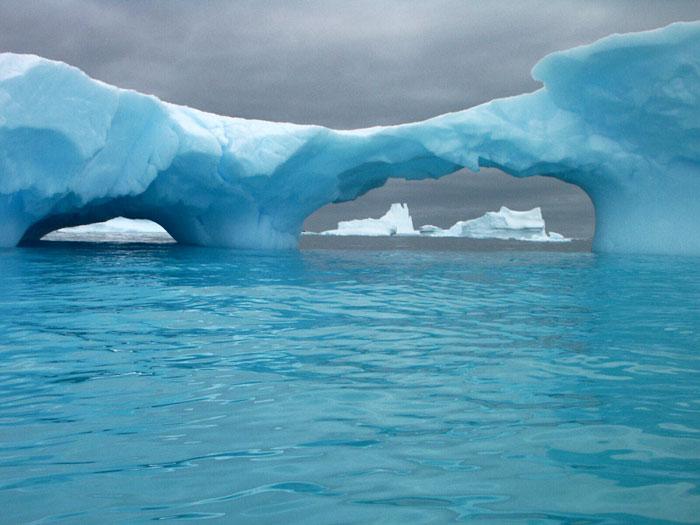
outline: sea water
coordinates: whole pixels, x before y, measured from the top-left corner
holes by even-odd
[[[142,523],[158,520],[210,520],[215,523],[442,523],[465,520],[477,523],[688,523],[700,521],[700,272],[698,259],[539,252],[452,252],[311,250],[285,253],[253,253],[163,245],[48,243],[0,252],[0,523]]]

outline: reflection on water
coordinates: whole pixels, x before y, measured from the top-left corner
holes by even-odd
[[[36,247],[0,251],[0,495],[1,521],[131,522],[172,519],[265,523],[440,523],[452,520],[541,523],[694,522],[700,514],[700,300],[699,260],[690,258],[597,256],[589,253],[315,251],[265,254],[175,246],[43,243]]]

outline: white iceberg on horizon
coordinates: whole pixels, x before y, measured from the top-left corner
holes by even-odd
[[[119,242],[175,242],[168,232],[158,224],[152,221],[143,219],[130,219],[123,217],[117,217],[107,221],[78,226],[59,229],[44,236],[41,240],[53,240]]]
[[[465,237],[479,239],[499,239],[544,242],[565,242],[571,240],[558,233],[546,231],[545,222],[542,215],[540,206],[526,211],[516,211],[502,206],[498,212],[491,211],[478,218],[464,221],[459,221],[447,230],[443,230],[431,225],[421,226],[420,233],[427,236],[442,237]]]
[[[412,217],[410,216],[407,204],[403,203],[393,203],[390,208],[383,216],[378,219],[370,218],[345,221],[339,221],[337,229],[320,232],[320,235],[347,236],[382,236],[405,235],[416,235],[419,233],[414,229]]]
[[[429,225],[424,225],[419,228],[419,233],[422,235],[432,235],[430,234],[446,231],[441,228],[437,226],[428,224]]]
[[[336,229],[320,232],[319,235],[338,236],[370,236],[419,235],[429,237],[456,237],[480,239],[498,239],[543,242],[564,242],[572,240],[558,233],[547,232],[540,206],[526,211],[516,211],[503,206],[497,211],[488,212],[477,218],[458,222],[448,229],[443,229],[433,225],[423,225],[416,231],[407,204],[393,203],[388,211],[378,219],[372,218],[340,221]]]

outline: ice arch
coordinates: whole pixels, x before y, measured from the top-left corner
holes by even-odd
[[[534,93],[503,99],[417,123],[349,131],[224,117],[162,102],[156,98],[97,82],[75,68],[34,56],[0,54],[0,246],[12,246],[62,227],[96,222],[117,216],[150,219],[162,225],[180,242],[248,248],[293,248],[304,218],[326,203],[353,199],[393,177],[414,178],[439,177],[465,167],[475,171],[484,166],[497,167],[516,176],[549,175],[582,187],[595,205],[597,228],[594,245],[598,251],[681,253],[700,253],[700,23],[678,23],[656,31],[607,37],[591,45],[551,54],[536,64],[532,75],[545,85]]]

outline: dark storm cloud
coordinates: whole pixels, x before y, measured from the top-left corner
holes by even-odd
[[[675,21],[700,19],[700,2],[695,0],[505,1],[340,1],[280,2],[51,0],[1,0],[0,5],[0,51],[33,53],[74,64],[94,77],[116,85],[154,94],[166,100],[226,115],[319,124],[344,128],[411,121],[465,108],[496,98],[531,91],[539,86],[530,77],[530,68],[545,54],[596,40],[610,33],[652,29]],[[354,202],[325,207],[307,220],[308,229],[332,228],[337,220],[381,215],[392,201],[407,201],[418,224],[431,223],[447,226],[459,219],[474,217],[503,204],[520,210],[540,205],[551,228],[568,235],[589,236],[593,226],[591,203],[582,191],[555,180],[540,178],[514,179],[487,169],[488,176],[459,174],[436,181],[394,181]]]
[[[393,1],[319,2],[282,2],[160,1],[126,2],[90,0],[6,0],[0,3],[0,50],[34,53],[72,63],[95,77],[114,84],[156,94],[162,98],[222,114],[321,124],[344,128],[415,120],[468,107],[490,99],[537,89],[529,74],[531,66],[545,53],[592,41],[609,33],[658,27],[673,21],[700,17],[699,2],[643,1],[476,2],[456,1],[408,2]]]

